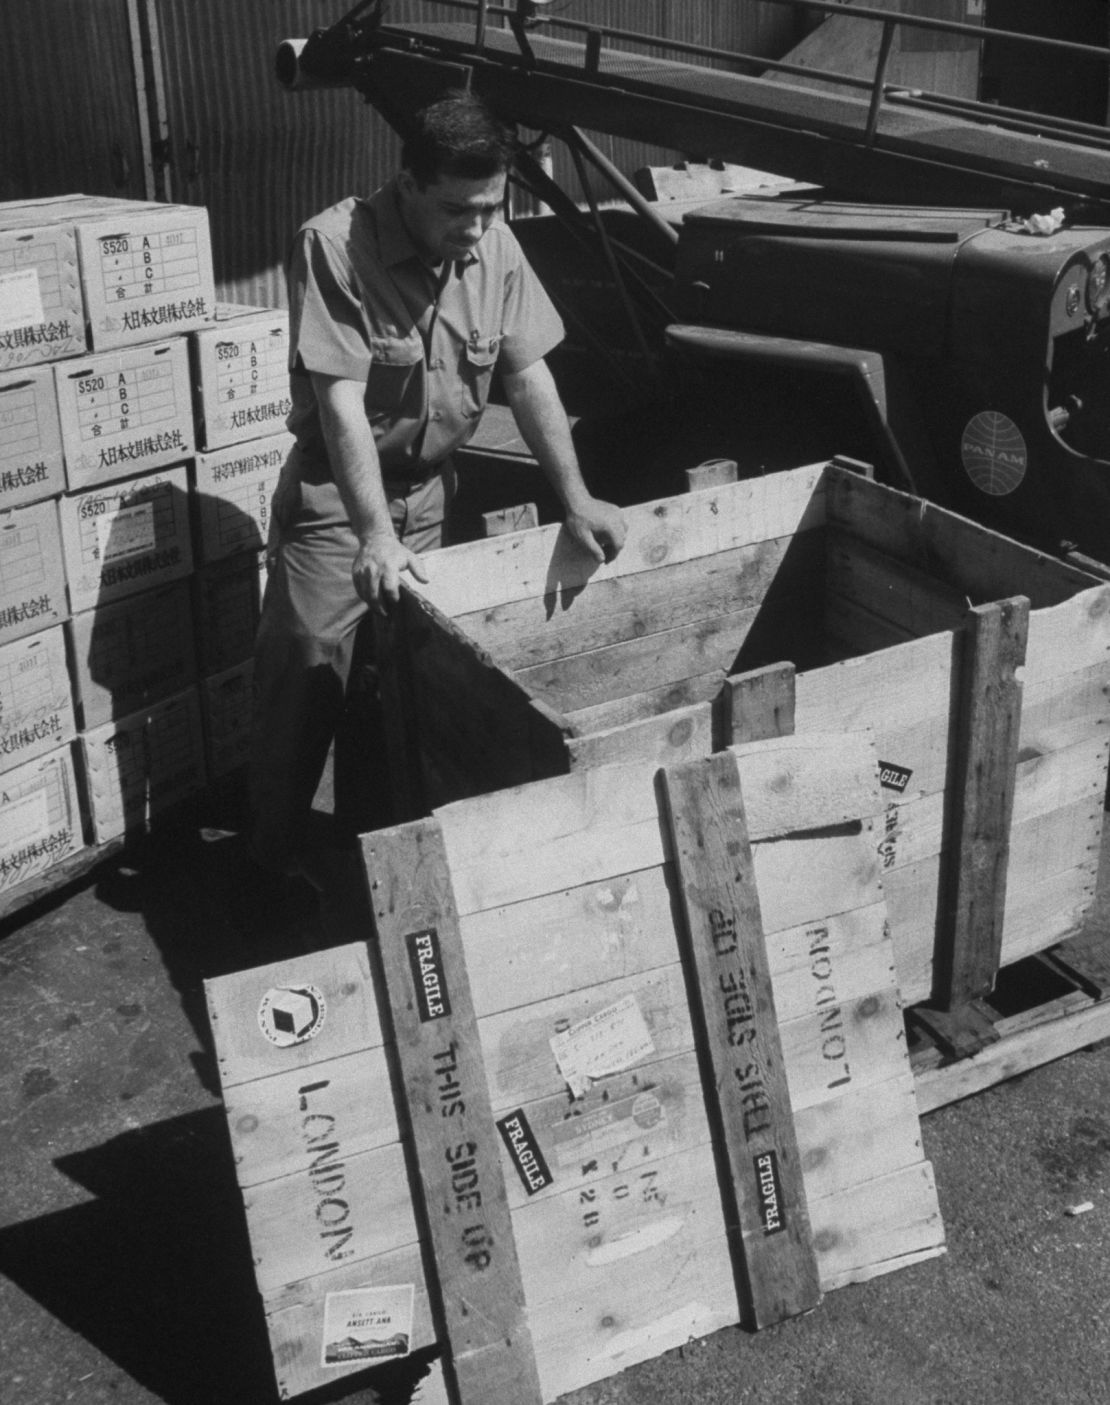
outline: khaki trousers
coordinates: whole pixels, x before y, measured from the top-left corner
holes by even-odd
[[[345,704],[358,631],[369,610],[354,590],[350,571],[358,545],[334,484],[298,482],[295,449],[275,495],[268,578],[255,645],[252,731],[249,761],[250,843],[254,858],[265,868],[285,872],[305,848],[312,805]],[[445,515],[454,491],[454,473],[449,461],[416,485],[386,484],[394,526],[400,539],[415,552],[431,551],[443,544]],[[384,759],[384,739],[373,739]]]

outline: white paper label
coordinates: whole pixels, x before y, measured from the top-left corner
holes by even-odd
[[[149,501],[120,509],[116,512],[97,519],[98,542],[101,562],[106,563],[126,557],[152,551],[156,543],[154,520],[154,504]]]
[[[38,326],[46,322],[37,269],[33,267],[16,272],[0,275],[0,332],[9,332],[22,328]]]
[[[376,1362],[408,1355],[412,1333],[414,1284],[363,1288],[326,1294],[323,1345],[321,1363],[323,1367],[346,1366],[355,1362]]]
[[[7,857],[40,839],[49,829],[48,795],[45,789],[39,789],[28,793],[9,802],[0,813],[0,857]]]
[[[551,1038],[550,1044],[561,1074],[575,1097],[583,1097],[592,1080],[626,1069],[655,1052],[651,1036],[634,996],[630,994],[617,1003],[598,1012],[566,1031]]]

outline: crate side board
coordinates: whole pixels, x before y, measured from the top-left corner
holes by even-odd
[[[1020,593],[1028,596],[1034,609],[1055,605],[1096,584],[1095,578],[1058,558],[1037,551],[923,499],[830,465],[826,479],[827,521],[883,553],[968,596],[972,604],[986,603]]]
[[[447,614],[461,615],[535,597],[556,597],[614,577],[626,576],[768,540],[791,536],[824,523],[824,464],[819,464],[740,482],[710,491],[686,494],[624,509],[630,531],[623,550],[613,561],[599,564],[573,543],[562,527],[550,526],[446,548],[428,557],[429,583],[413,587]]]

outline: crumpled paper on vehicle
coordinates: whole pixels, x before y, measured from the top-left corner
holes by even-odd
[[[1062,207],[1056,207],[1047,214],[1035,214],[1022,221],[1022,227],[1025,232],[1039,236],[1050,236],[1059,230],[1065,222],[1065,213]]]

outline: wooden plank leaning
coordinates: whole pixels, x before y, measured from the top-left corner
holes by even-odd
[[[524,1296],[491,1104],[442,833],[437,822],[430,820],[363,836],[363,855],[371,885],[378,955],[411,1131],[417,1196],[428,1233],[430,1288],[438,1290],[441,1340],[448,1344],[457,1405],[541,1405],[542,1395],[524,1307]]]
[[[948,893],[937,961],[936,1003],[949,1012],[992,990],[1001,960],[1010,834],[1016,778],[1022,697],[1021,667],[1025,660],[1030,607],[1028,598],[1019,596],[973,608],[965,622],[957,726]]]
[[[752,1326],[760,1328],[816,1307],[822,1297],[784,1061],[738,767],[735,755],[725,753],[663,770],[680,890],[705,1037],[702,1043],[717,1096],[713,1114],[720,1117],[735,1213],[728,1215],[738,1269],[745,1283]]]

